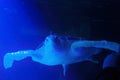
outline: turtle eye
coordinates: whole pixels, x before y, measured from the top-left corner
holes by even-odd
[[[55,39],[58,39],[57,35],[56,37],[55,35]]]
[[[48,39],[45,40],[48,41]]]

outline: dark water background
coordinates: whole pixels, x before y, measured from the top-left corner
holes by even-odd
[[[120,1],[118,0],[65,0],[15,0],[0,0],[0,80],[63,80],[62,71],[62,67],[60,66],[51,66],[51,67],[34,62],[31,61],[31,57],[18,62],[15,62],[12,68],[5,70],[3,66],[3,57],[5,53],[15,51],[27,49],[35,49],[44,39],[50,32],[57,33],[63,35],[75,35],[95,40],[107,40],[114,41],[120,43]],[[110,53],[110,51],[104,50],[100,53],[102,54],[97,55],[97,58],[100,62],[100,64],[94,64],[89,62],[85,62],[73,64],[68,67],[67,75],[66,76],[66,80],[95,80],[95,78],[102,68],[102,63],[105,56]]]

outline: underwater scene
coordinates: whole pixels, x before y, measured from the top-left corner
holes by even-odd
[[[0,0],[0,80],[120,80],[120,0]]]

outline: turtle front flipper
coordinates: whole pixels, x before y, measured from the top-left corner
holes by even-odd
[[[33,50],[27,50],[23,51],[14,52],[10,53],[6,53],[4,56],[4,63],[3,61],[4,66],[6,69],[12,67],[12,66],[14,62],[14,60],[19,61],[26,58],[27,57],[31,56],[31,55],[33,52]]]

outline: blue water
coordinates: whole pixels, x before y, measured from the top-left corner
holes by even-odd
[[[94,58],[100,61],[100,64],[95,64],[88,62],[83,62],[69,65],[65,78],[63,75],[63,71],[62,66],[59,65],[55,66],[49,66],[43,65],[39,63],[33,62],[30,57],[27,58],[19,62],[15,62],[12,68],[6,69],[4,68],[3,63],[3,58],[5,54],[5,53],[19,51],[17,50],[36,49],[39,45],[39,44],[43,42],[44,38],[51,32],[58,33],[64,35],[68,34],[72,35],[85,37],[93,39],[106,39],[111,41],[115,41],[119,43],[120,39],[119,36],[120,33],[119,28],[120,24],[119,9],[119,1],[115,0],[117,2],[105,0],[107,1],[105,2],[104,0],[100,1],[91,0],[79,0],[81,1],[76,0],[72,1],[58,0],[59,1],[49,0],[0,0],[0,80],[94,80],[98,73],[99,74],[102,69],[102,67],[103,61],[106,56],[112,52],[110,51],[104,50],[98,55]]]
[[[0,0],[0,80],[48,80],[51,78],[55,79],[54,78],[55,74],[57,77],[57,74],[59,67],[54,69],[52,67],[50,68],[46,66],[31,62],[31,61],[29,58],[24,60],[25,61],[19,62],[21,63],[17,65],[10,69],[5,69],[3,66],[3,55],[7,52],[16,51],[22,49],[34,49],[41,43],[45,36],[49,33],[45,23],[44,20],[41,15],[37,15],[39,14],[35,7],[33,6],[36,4],[32,3],[35,1],[29,1],[11,0]],[[38,19],[34,20],[36,19],[34,18],[40,18]],[[49,75],[46,77],[44,76]],[[32,66],[33,65],[35,66]],[[56,77],[55,78],[56,80]]]

